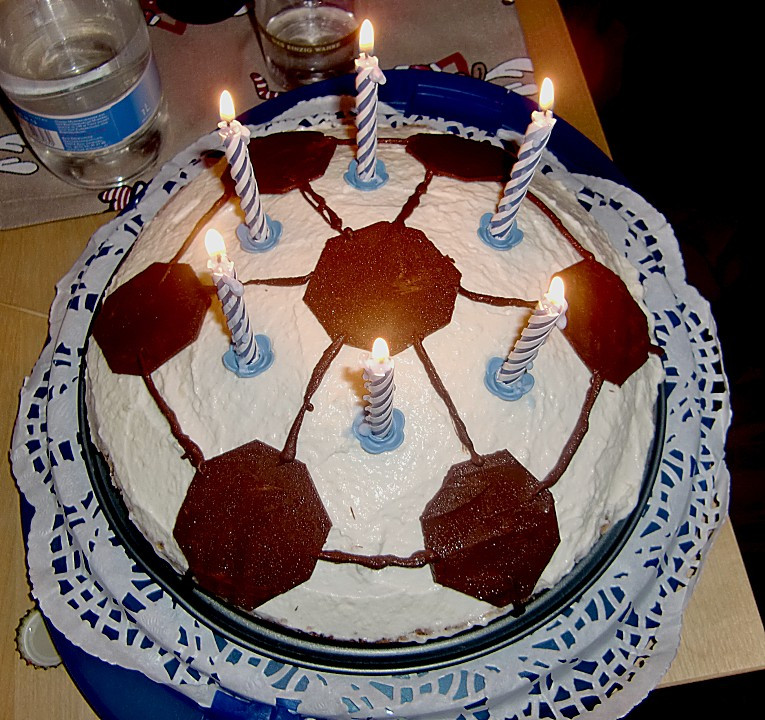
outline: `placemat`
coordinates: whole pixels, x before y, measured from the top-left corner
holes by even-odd
[[[168,138],[156,167],[131,185],[97,192],[80,190],[58,179],[38,162],[7,112],[0,114],[0,228],[10,228],[124,208],[162,164],[199,137],[214,128],[218,118],[218,98],[223,88],[232,91],[239,113],[272,97],[278,90],[271,86],[255,29],[250,3],[243,5],[236,15],[216,23],[191,25],[176,19],[158,9],[164,4],[156,0],[141,0],[169,111]],[[417,0],[357,0],[357,15],[371,18],[377,35],[375,51],[382,67],[416,67],[428,71],[459,73],[491,81],[524,95],[536,94],[532,66],[515,6],[507,0]]]

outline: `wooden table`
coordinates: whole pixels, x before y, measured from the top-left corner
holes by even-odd
[[[39,355],[47,333],[47,317],[57,280],[75,263],[91,233],[110,218],[100,215],[0,232],[0,323],[6,352],[0,371],[0,389],[3,409],[0,437],[2,447],[9,448],[21,384]],[[718,534],[686,612],[680,651],[662,685],[679,684],[765,668],[765,635],[730,522],[725,523]],[[5,583],[0,596],[0,717],[15,720],[34,718],[94,720],[95,716],[62,667],[42,671],[25,665],[16,653],[14,639],[19,620],[32,606],[27,583],[18,507],[18,497],[5,453],[0,473],[0,576]],[[556,0],[518,0],[517,5],[538,79],[548,74],[556,79],[556,111],[605,151],[609,149]]]

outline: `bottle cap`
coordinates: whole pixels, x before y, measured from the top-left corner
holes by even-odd
[[[49,668],[61,664],[61,659],[51,639],[46,627],[41,613],[36,608],[30,610],[22,619],[17,630],[16,641],[18,651],[22,658],[30,665],[40,668]]]

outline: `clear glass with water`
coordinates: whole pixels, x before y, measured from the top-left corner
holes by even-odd
[[[289,89],[352,71],[359,25],[355,15],[355,3],[351,0],[258,0],[255,7],[258,30],[270,76],[274,82],[284,89]]]
[[[144,17],[137,0],[0,0],[0,84],[16,115],[26,140],[41,162],[58,177],[76,186],[100,189],[128,182],[149,169],[158,157],[166,131],[166,113],[159,76],[153,57]]]

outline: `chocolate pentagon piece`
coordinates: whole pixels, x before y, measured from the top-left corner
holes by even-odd
[[[304,300],[332,339],[344,337],[347,344],[370,351],[376,337],[384,337],[392,356],[412,345],[417,338],[423,338],[448,324],[452,315],[461,277],[452,259],[441,254],[422,232],[401,223],[380,222],[367,227],[342,234],[327,241],[306,289]]]
[[[334,154],[337,144],[337,139],[315,131],[283,132],[261,137],[252,138],[249,143],[249,151],[259,191],[266,194],[283,194],[307,184],[323,176]],[[224,175],[224,183],[233,187],[229,168]]]
[[[331,522],[305,465],[299,461],[281,462],[279,451],[259,441],[254,441],[205,462],[193,479],[176,520],[174,535],[189,562],[190,570],[201,587],[243,609],[250,610],[306,581],[312,573],[331,526]]]
[[[206,312],[211,302],[210,292],[202,285],[193,269],[187,264],[154,263],[122,285],[106,298],[93,323],[93,336],[103,352],[109,366],[114,373],[136,375],[150,374],[197,338]]]
[[[617,385],[621,385],[646,362],[651,346],[646,317],[630,294],[624,282],[612,271],[594,260],[584,260],[557,273],[564,282],[566,299],[568,303],[567,324],[563,332],[578,355],[592,372],[599,371],[604,379]]]
[[[548,490],[541,490],[538,482],[506,449],[485,457],[483,465],[476,465],[470,461],[452,466],[438,492],[428,504],[420,518],[427,552],[432,555],[431,570],[435,582],[500,607],[523,602],[529,598],[560,540],[553,496]]]
[[[445,176],[468,182],[475,181],[507,181],[514,159],[504,150],[487,142],[478,142],[453,135],[442,135],[421,133],[408,138],[406,147],[407,152],[416,158],[428,169],[438,175]]]

